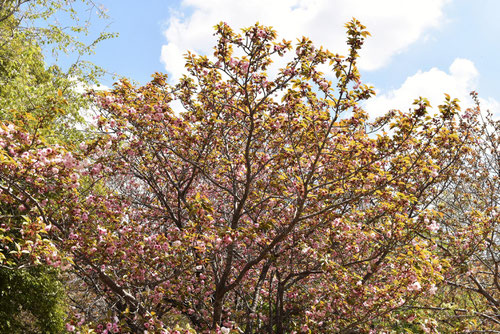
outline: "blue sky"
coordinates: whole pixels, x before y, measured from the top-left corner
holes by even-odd
[[[469,90],[478,90],[484,106],[498,113],[500,109],[500,93],[498,86],[500,67],[500,1],[492,0],[378,0],[176,0],[96,0],[106,9],[110,18],[106,30],[119,33],[120,37],[102,42],[90,60],[110,71],[129,78],[139,83],[146,83],[155,71],[170,73],[173,82],[183,73],[182,55],[188,50],[201,54],[210,54],[214,40],[212,27],[220,21],[225,21],[235,28],[251,25],[256,21],[274,27],[280,36],[292,40],[304,35],[333,52],[343,52],[345,48],[344,23],[354,16],[366,25],[372,36],[366,43],[360,62],[363,81],[372,84],[377,89],[377,97],[366,105],[367,110],[377,115],[391,108],[408,109],[413,99],[421,95],[428,97],[434,106],[441,102],[445,92],[462,100],[465,106],[470,105]],[[92,28],[96,32],[106,27],[97,21]],[[111,86],[112,80],[108,78],[102,82]]]

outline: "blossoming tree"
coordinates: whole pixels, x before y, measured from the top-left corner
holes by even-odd
[[[451,185],[447,191],[442,193],[436,203],[441,214],[437,222],[440,229],[439,237],[435,239],[443,258],[447,258],[451,265],[445,276],[445,283],[435,300],[428,300],[423,303],[430,310],[438,314],[433,316],[442,323],[454,323],[457,331],[485,331],[500,328],[500,293],[499,276],[500,260],[498,256],[499,244],[498,234],[499,230],[500,162],[499,158],[500,150],[500,121],[496,120],[490,112],[484,112],[478,126],[473,129],[475,139],[470,153],[463,158],[458,169],[451,181]],[[477,95],[473,91],[472,95],[476,102],[476,110],[480,110]]]
[[[145,87],[134,87],[124,79],[110,92],[94,93],[102,115],[97,119],[99,134],[81,145],[79,152],[33,151],[31,146],[8,151],[12,144],[3,144],[4,156],[12,157],[21,172],[1,174],[5,196],[31,214],[39,210],[52,226],[51,239],[57,248],[69,256],[82,281],[101,301],[97,306],[112,312],[85,325],[81,314],[67,325],[69,330],[88,325],[101,333],[134,331],[165,332],[179,322],[200,332],[247,333],[334,332],[343,333],[390,329],[408,317],[404,307],[416,297],[432,295],[443,278],[447,265],[431,241],[436,231],[434,199],[443,192],[461,157],[468,152],[471,125],[476,117],[473,109],[460,116],[457,101],[447,97],[435,116],[428,115],[429,103],[424,99],[415,100],[415,108],[407,113],[393,111],[373,122],[359,104],[374,94],[371,88],[363,84],[355,63],[367,32],[357,20],[347,23],[349,54],[345,57],[317,47],[304,37],[293,47],[289,41],[278,41],[272,28],[255,25],[238,34],[222,22],[216,28],[218,40],[213,57],[186,55],[188,74],[175,85],[169,85],[165,76],[158,73]],[[41,186],[56,179],[62,190],[52,197],[35,189],[19,198],[17,189],[31,189],[38,179],[20,181],[29,160],[48,170]],[[282,69],[272,69],[274,58],[289,59]],[[334,83],[319,69],[329,67],[336,79]]]
[[[435,212],[428,209],[433,197],[441,191],[458,158],[467,151],[468,121],[457,117],[458,103],[448,98],[436,117],[427,116],[428,101],[419,99],[410,113],[393,112],[371,123],[358,103],[374,94],[370,88],[361,83],[355,59],[367,33],[358,21],[347,24],[350,52],[346,58],[317,47],[304,37],[297,44],[293,58],[272,77],[267,72],[274,57],[287,55],[292,49],[291,42],[277,41],[275,31],[257,24],[236,35],[225,23],[216,27],[219,38],[213,58],[187,54],[187,75],[175,86],[168,85],[164,76],[157,74],[151,83],[137,89],[124,80],[111,92],[96,95],[103,114],[98,121],[103,134],[86,149],[93,157],[92,180],[99,180],[114,191],[114,198],[126,208],[120,219],[112,222],[89,219],[88,223],[75,226],[75,248],[83,261],[102,264],[88,267],[88,274],[96,276],[117,312],[129,318],[128,324],[153,330],[178,314],[200,332],[222,329],[244,332],[339,331],[361,330],[381,325],[414,296],[435,292],[435,285],[442,280],[443,264],[427,241],[418,235],[433,233]],[[332,84],[318,68],[325,64],[332,67],[338,83]],[[149,321],[136,321],[137,315]]]

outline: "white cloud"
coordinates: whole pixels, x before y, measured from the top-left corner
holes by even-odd
[[[184,71],[184,60],[182,55],[188,50],[210,55],[215,40],[212,27],[220,21],[225,21],[235,29],[252,25],[257,21],[265,25],[271,25],[278,31],[279,37],[295,41],[295,39],[304,35],[312,39],[318,46],[322,45],[333,52],[345,52],[345,33],[344,24],[354,16],[367,26],[373,37],[368,39],[362,53],[360,68],[367,70],[377,69],[388,63],[393,55],[402,51],[427,33],[429,29],[439,27],[444,21],[443,6],[452,0],[423,0],[417,1],[405,0],[340,0],[334,1],[320,0],[183,0],[182,5],[189,15],[178,12],[172,12],[165,33],[167,44],[162,47],[161,59],[166,69],[175,81]]]
[[[456,58],[450,66],[448,73],[436,68],[432,68],[426,72],[420,71],[406,79],[404,83],[399,88],[386,92],[380,92],[376,97],[369,100],[365,103],[365,110],[369,113],[372,118],[379,116],[392,109],[398,109],[402,111],[406,111],[412,107],[412,102],[420,96],[427,98],[434,110],[437,110],[437,106],[443,102],[445,93],[449,94],[451,98],[458,98],[461,102],[460,104],[462,108],[473,107],[473,102],[469,96],[470,92],[477,89],[479,74],[473,62],[467,59]],[[491,98],[480,99],[483,109],[490,109],[493,113],[498,113],[500,105],[495,99]]]

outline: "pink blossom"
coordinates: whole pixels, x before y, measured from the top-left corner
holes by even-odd
[[[249,67],[249,63],[247,62],[242,62],[241,65],[241,70],[242,68],[243,72],[247,72],[247,71]]]
[[[224,236],[223,240],[224,244],[228,245],[228,244],[232,243],[233,239],[228,235],[227,235],[225,236]]]
[[[265,37],[266,36],[266,32],[262,29],[258,29],[257,34],[258,37],[261,38]]]
[[[53,149],[51,148],[44,148],[46,149],[42,150],[42,155],[45,156],[49,155],[53,153]]]
[[[154,120],[159,122],[159,121],[163,120],[164,116],[164,114],[160,112],[159,113],[155,113],[153,116],[153,118]]]
[[[70,169],[76,166],[76,162],[71,153],[68,152],[63,158],[63,163],[66,168]]]
[[[438,231],[439,229],[439,225],[434,221],[432,221],[432,224],[428,225],[427,228],[429,231],[434,232]]]
[[[408,291],[417,291],[421,290],[421,286],[419,282],[417,281],[415,281],[415,282],[411,284],[407,287]]]
[[[93,166],[92,170],[92,174],[94,175],[98,174],[101,170],[102,169],[102,165],[101,163],[97,163],[97,164]]]
[[[327,90],[329,85],[328,86],[328,82],[324,81],[322,81],[318,84],[320,85],[321,89],[326,91]]]

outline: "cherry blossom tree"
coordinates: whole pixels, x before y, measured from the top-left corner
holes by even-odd
[[[474,141],[468,154],[464,156],[452,178],[447,191],[441,194],[435,204],[439,209],[440,214],[436,220],[436,228],[439,228],[439,233],[435,240],[443,257],[451,263],[445,276],[445,280],[437,300],[423,300],[424,309],[440,314],[434,316],[442,324],[447,325],[452,324],[457,331],[486,332],[494,328],[500,328],[500,298],[499,271],[500,261],[498,257],[499,243],[498,237],[499,229],[499,203],[500,143],[499,138],[500,124],[490,112],[485,112],[476,127],[470,129],[474,132]],[[476,103],[476,112],[481,111],[477,94],[473,92],[472,96]]]
[[[465,119],[458,116],[458,103],[448,97],[435,117],[427,115],[428,102],[424,99],[415,100],[415,109],[408,113],[392,112],[372,123],[358,103],[372,96],[373,90],[362,83],[355,63],[367,32],[356,20],[346,24],[350,51],[346,58],[315,46],[305,37],[293,48],[289,41],[277,41],[273,29],[256,25],[236,34],[224,22],[215,27],[219,39],[212,58],[187,54],[187,74],[175,87],[168,84],[165,76],[157,74],[149,85],[137,88],[122,80],[112,92],[96,94],[102,113],[98,121],[102,134],[87,147],[94,160],[90,178],[113,190],[116,200],[123,206],[122,219],[112,222],[90,220],[92,228],[82,224],[74,245],[83,262],[102,264],[87,268],[99,281],[117,313],[126,314],[130,324],[153,331],[167,325],[167,320],[184,318],[198,331],[288,332],[368,330],[380,325],[415,296],[432,294],[442,278],[444,264],[433,250],[435,246],[420,236],[432,232],[435,213],[430,208],[433,198],[442,192],[457,160],[467,151],[471,110]],[[287,55],[294,50],[293,58],[272,77],[267,72],[274,58]],[[337,79],[334,85],[318,68],[329,65]],[[92,243],[87,236],[98,234]]]
[[[69,209],[69,203],[77,197],[79,171],[75,169],[77,159],[73,155],[73,144],[80,142],[84,135],[74,126],[82,119],[77,110],[88,105],[89,99],[76,91],[75,86],[95,83],[99,68],[84,60],[99,42],[113,35],[103,33],[90,45],[83,43],[82,34],[87,35],[90,22],[75,11],[73,5],[78,3],[81,9],[97,10],[93,1],[53,0],[1,0],[0,5],[0,262],[0,332],[5,333],[59,333],[63,331],[66,315],[65,289],[60,281],[60,271],[70,265],[70,256],[64,253],[59,245],[65,234],[53,235],[57,225],[64,227],[59,215]],[[74,63],[65,71],[55,65],[48,66],[43,56],[50,53],[54,56],[62,52],[77,56]]]
[[[346,25],[349,53],[344,57],[313,45],[307,38],[300,39],[294,47],[290,41],[279,41],[274,30],[257,24],[236,34],[225,22],[215,26],[218,40],[212,57],[186,54],[186,75],[175,85],[168,84],[166,76],[157,73],[149,84],[136,88],[124,79],[110,92],[93,93],[100,110],[95,134],[73,150],[46,144],[10,124],[0,131],[2,152],[1,197],[16,207],[16,216],[37,217],[32,239],[51,248],[38,255],[41,246],[21,248],[20,253],[58,265],[70,264],[95,302],[75,301],[75,313],[67,325],[67,331],[91,329],[99,333],[120,332],[175,332],[175,326],[183,323],[185,331],[229,333],[360,332],[394,330],[397,323],[410,321],[413,300],[434,295],[450,267],[434,241],[439,213],[435,200],[446,191],[461,162],[470,151],[477,110],[460,111],[457,101],[447,97],[432,117],[428,101],[420,97],[409,112],[392,111],[372,122],[360,104],[374,94],[372,88],[362,83],[356,64],[358,53],[368,32],[354,19]],[[28,226],[17,224],[18,236],[24,242]],[[286,63],[280,70],[272,66],[276,59]],[[37,236],[48,230],[47,242]]]

